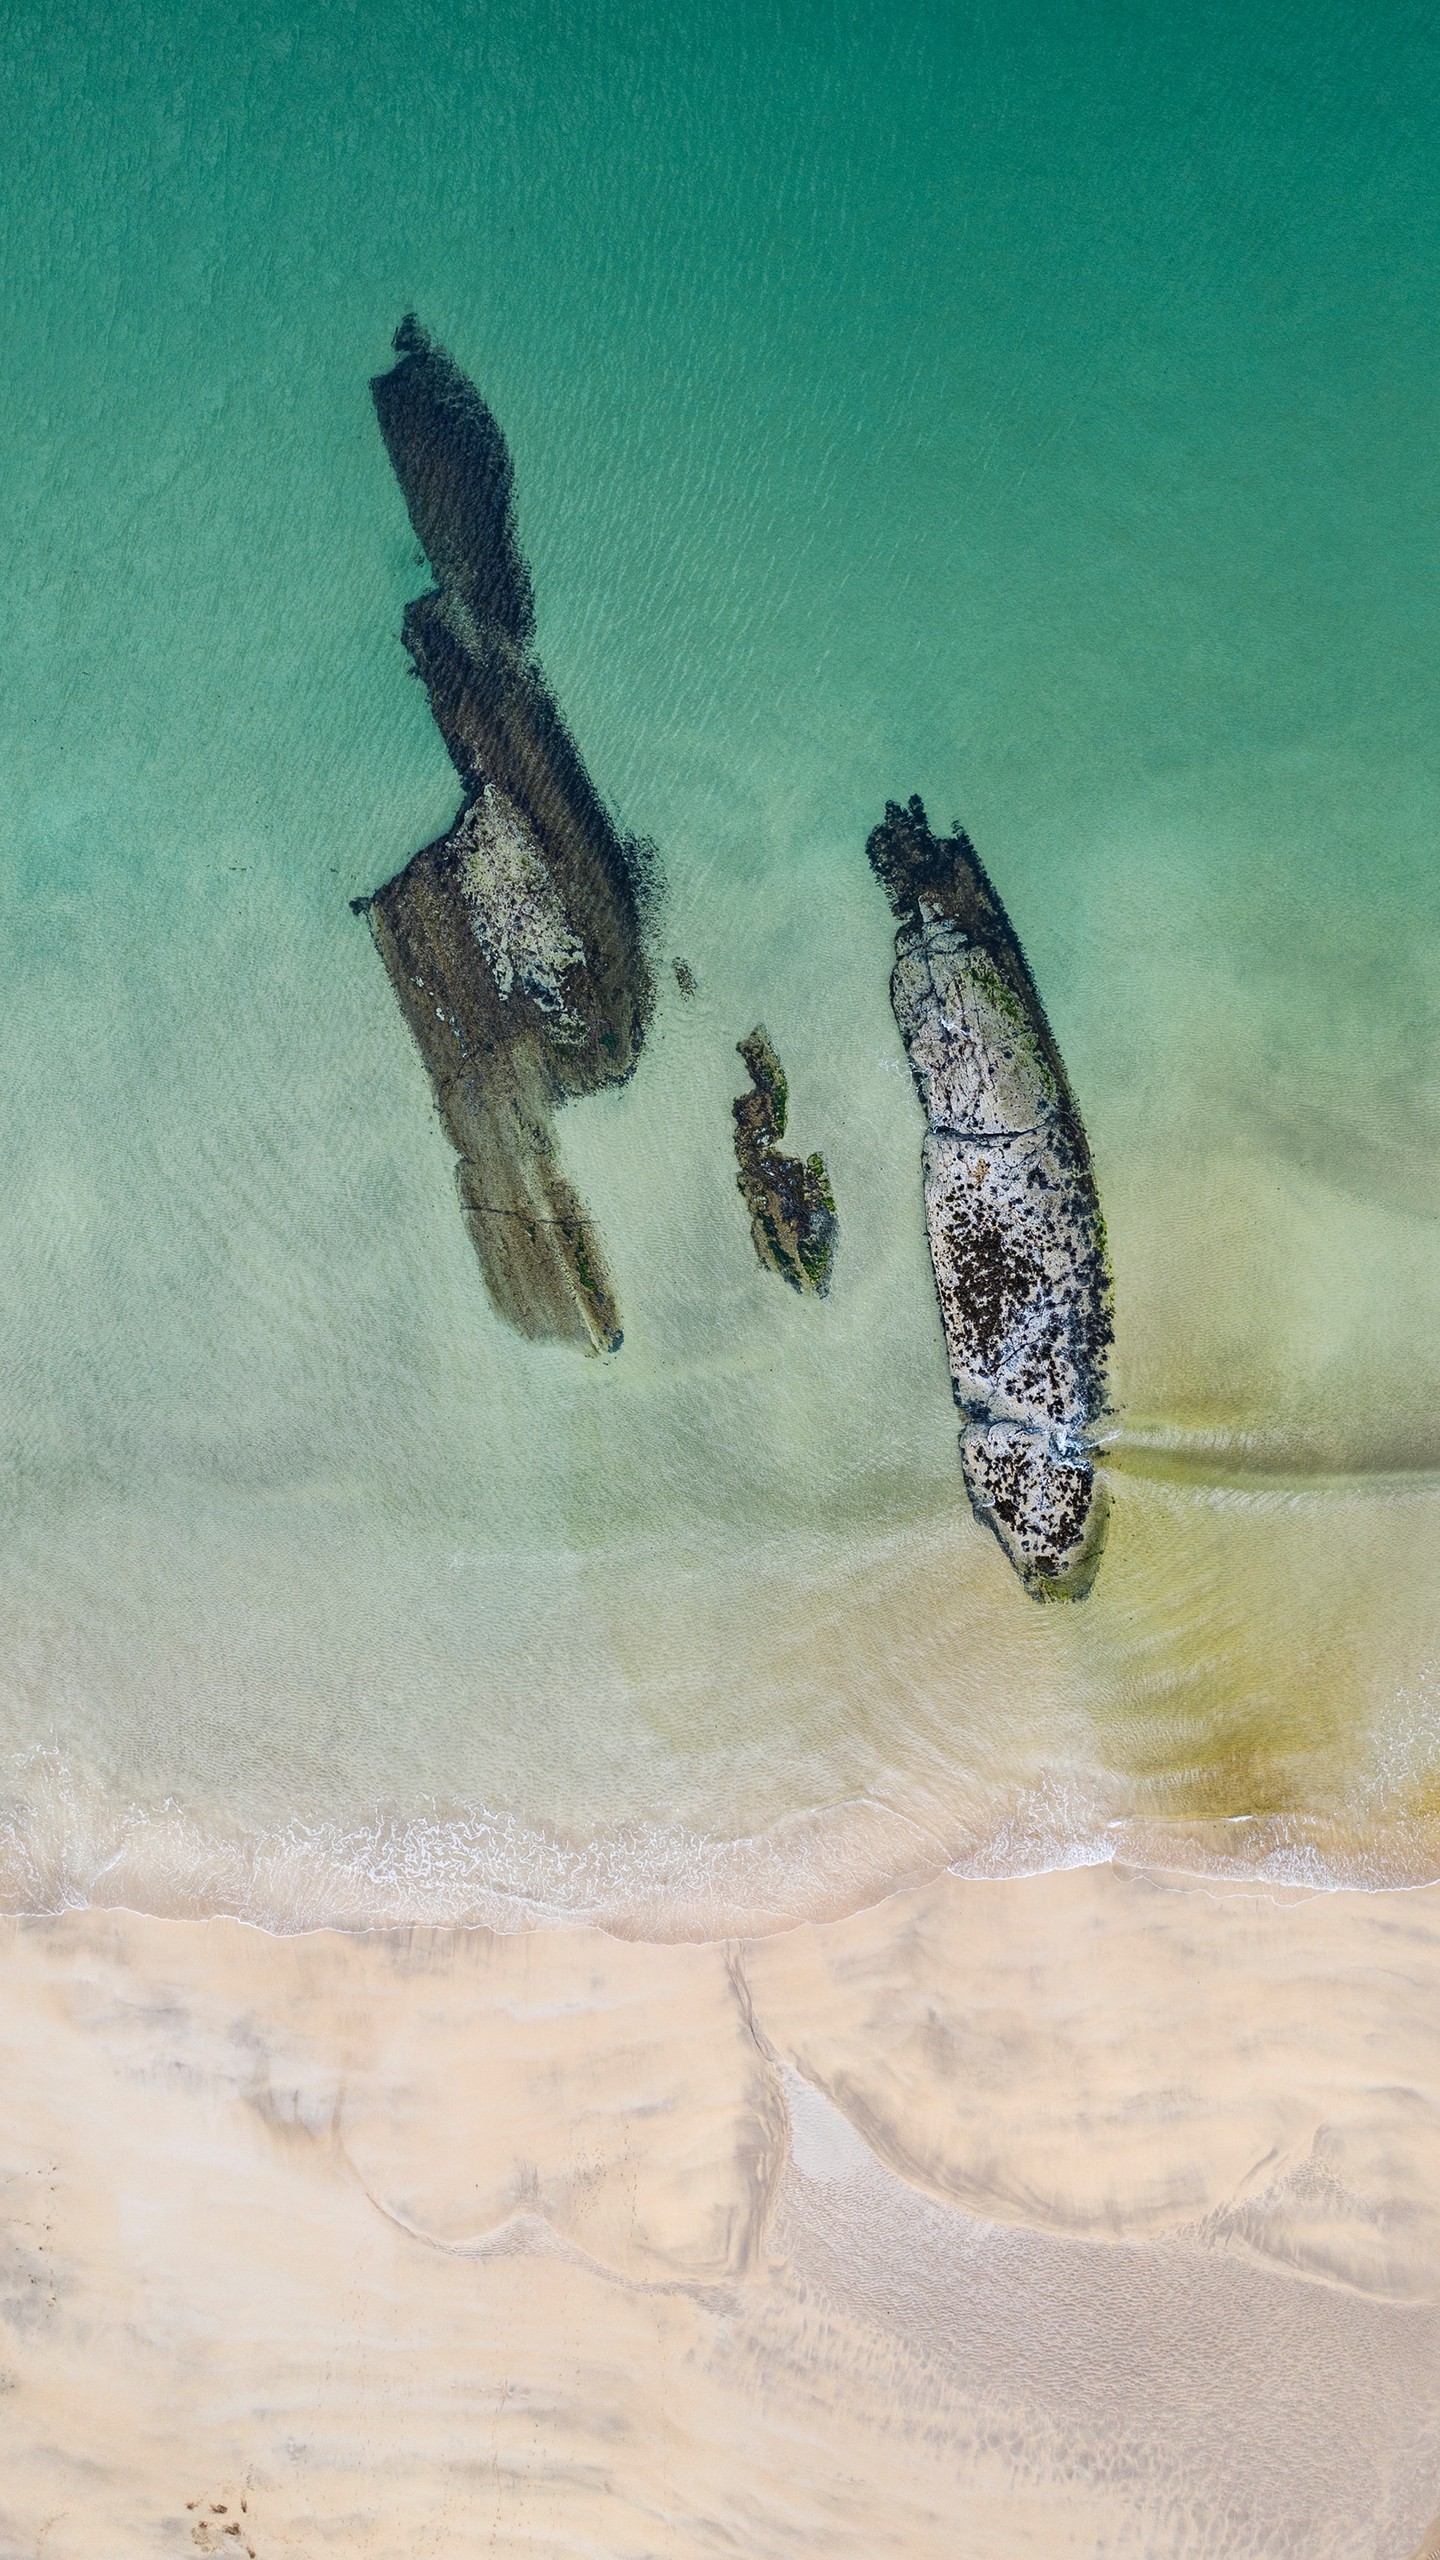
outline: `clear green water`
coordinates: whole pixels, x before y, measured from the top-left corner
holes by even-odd
[[[12,1903],[96,1894],[280,1920],[600,1911],[622,1926],[690,1928],[850,1900],[927,1861],[1032,1866],[1164,1837],[1325,1873],[1429,1872],[1440,1745],[1440,1094],[1436,1073],[1436,33],[1407,9],[276,8],[155,11],[13,11],[6,117],[10,342],[1,794],[6,930],[0,1710],[9,1812],[0,1882]],[[478,379],[510,434],[545,661],[602,791],[662,849],[671,889],[661,948],[691,961],[701,998],[667,997],[635,1084],[563,1119],[565,1161],[603,1223],[628,1332],[613,1364],[527,1348],[485,1304],[423,1074],[350,896],[373,888],[453,813],[454,781],[397,636],[421,576],[365,391],[411,305]],[[887,1004],[889,923],[862,848],[887,795],[966,821],[1020,928],[1088,1118],[1118,1272],[1114,1530],[1094,1598],[1070,1613],[1034,1610],[965,1509],[919,1208],[919,1123]],[[728,1151],[735,1040],[763,1017],[790,1071],[793,1140],[825,1150],[843,1222],[833,1297],[803,1307],[754,1263]]]

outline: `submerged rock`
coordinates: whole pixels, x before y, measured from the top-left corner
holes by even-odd
[[[463,805],[452,827],[365,902],[372,931],[429,1074],[442,1121],[459,1156],[460,1200],[497,1311],[527,1336],[613,1350],[622,1333],[595,1226],[556,1164],[551,1117],[563,1100],[625,1081],[636,1063],[654,1001],[643,924],[653,856],[617,831],[599,799],[532,653],[533,595],[513,527],[511,462],[501,429],[476,389],[410,316],[394,337],[399,362],[371,385],[380,428],[416,534],[438,583],[407,607],[402,634],[463,787]]]
[[[785,1132],[788,1095],[786,1077],[763,1026],[757,1026],[737,1048],[752,1078],[752,1090],[733,1103],[738,1184],[751,1216],[751,1233],[761,1262],[798,1290],[824,1295],[831,1281],[839,1223],[824,1163],[818,1152],[803,1160],[779,1152],[778,1141]]]
[[[965,833],[936,839],[917,797],[903,810],[893,802],[868,843],[869,858],[899,919],[891,1000],[928,1124],[923,1153],[927,1226],[956,1402],[964,1416],[961,1462],[975,1515],[992,1528],[1028,1589],[1038,1598],[1082,1597],[1093,1579],[1105,1533],[1106,1506],[1087,1438],[1104,1405],[1106,1359],[1112,1335],[1110,1283],[1101,1215],[1085,1132],[1049,1024],[1009,919]]]

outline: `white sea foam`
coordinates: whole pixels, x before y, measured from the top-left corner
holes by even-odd
[[[272,1828],[241,1828],[171,1799],[148,1804],[119,1799],[98,1777],[47,1749],[12,1767],[0,1798],[0,1909],[33,1917],[78,1907],[131,1908],[166,1917],[228,1916],[284,1934],[327,1928],[485,1927],[504,1932],[589,1923],[621,1936],[669,1940],[764,1934],[809,1920],[836,1918],[941,1870],[990,1881],[1111,1863],[1328,1888],[1415,1885],[1440,1875],[1440,1831],[1414,1818],[1344,1824],[1291,1817],[1210,1822],[1108,1819],[1096,1799],[1051,1786],[970,1811],[971,1830],[942,1840],[876,1800],[857,1800],[790,1816],[749,1837],[717,1838],[678,1821],[638,1820],[604,1825],[584,1839],[487,1808],[374,1808],[348,1821],[292,1819]]]

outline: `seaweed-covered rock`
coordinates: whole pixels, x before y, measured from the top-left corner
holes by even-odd
[[[398,362],[371,385],[381,433],[437,586],[407,607],[403,636],[464,789],[457,821],[362,906],[430,1075],[441,1120],[458,1154],[461,1201],[490,1294],[500,1313],[527,1336],[613,1350],[622,1335],[596,1229],[556,1164],[551,1119],[562,1100],[623,1081],[634,1069],[654,1002],[643,928],[654,857],[618,832],[598,797],[530,648],[534,621],[531,585],[513,528],[511,459],[494,415],[451,358],[408,316],[395,335]]]
[[[923,1159],[927,1227],[955,1397],[964,1417],[962,1466],[975,1515],[992,1528],[1028,1589],[1039,1598],[1082,1596],[1092,1582],[1104,1536],[1106,1506],[1087,1438],[1104,1405],[1106,1360],[1112,1336],[1110,1281],[1098,1198],[1085,1134],[1057,1047],[1014,930],[966,834],[935,838],[917,797],[904,810],[892,801],[868,845],[869,858],[899,919],[891,999],[927,1122]]]
[[[733,1103],[738,1185],[750,1212],[752,1236],[761,1262],[798,1290],[824,1296],[830,1283],[838,1235],[838,1219],[823,1160],[817,1152],[805,1160],[780,1153],[778,1143],[786,1128],[788,1093],[783,1069],[762,1025],[736,1045],[752,1079],[751,1090]]]

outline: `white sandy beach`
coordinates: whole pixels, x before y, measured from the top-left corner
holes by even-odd
[[[849,1919],[726,1944],[626,1944],[590,1930],[275,1938],[225,1920],[187,1924],[92,1910],[6,1927],[1,2132],[8,2213],[0,2551],[63,2560],[207,2550],[445,2560],[452,2554],[1028,2554],[1280,2554],[1409,2560],[1440,2516],[1440,1891],[1322,1894],[1104,1867],[997,1884],[946,1877]]]

